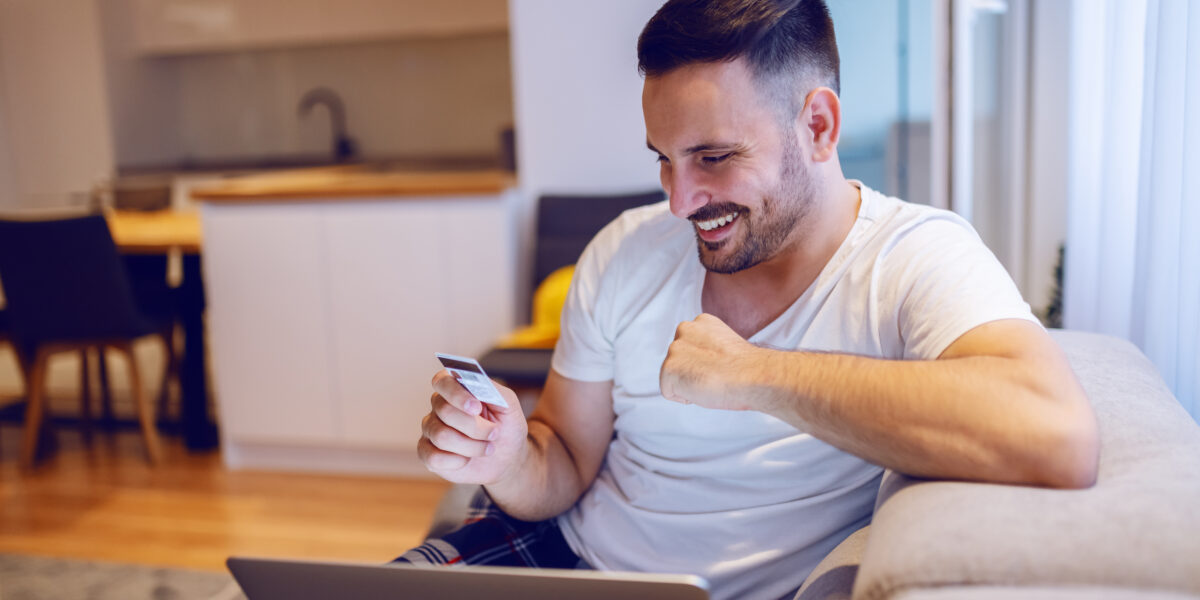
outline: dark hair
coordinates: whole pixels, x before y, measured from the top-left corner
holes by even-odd
[[[643,29],[638,41],[639,72],[645,76],[661,76],[677,68],[692,64],[732,61],[745,56],[754,77],[761,82],[785,81],[794,86],[803,82],[812,87],[824,85],[839,93],[839,58],[832,21],[824,0],[669,0],[660,8]]]

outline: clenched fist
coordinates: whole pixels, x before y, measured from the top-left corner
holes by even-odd
[[[749,343],[716,316],[701,313],[696,319],[679,324],[660,373],[660,390],[667,400],[717,409],[734,410],[757,410],[754,373],[758,372],[766,351]]]

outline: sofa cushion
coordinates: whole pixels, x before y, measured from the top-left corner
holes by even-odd
[[[903,592],[896,596],[894,600],[1196,600],[1198,596],[1164,591],[1105,587],[1084,587],[1080,586],[1060,587],[1041,587],[963,586],[926,589]]]
[[[1087,490],[1058,490],[978,483],[919,480],[889,472],[882,483],[870,537],[854,588],[855,598],[886,598],[907,589],[962,585],[1109,586],[1200,594],[1200,428],[1174,398],[1147,359],[1131,343],[1104,335],[1056,331],[1052,333],[1066,352],[1095,409],[1099,425],[1101,452],[1097,485]]]

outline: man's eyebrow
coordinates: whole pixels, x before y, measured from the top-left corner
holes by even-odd
[[[685,150],[685,154],[693,154],[710,151],[718,149],[727,149],[733,145],[731,144],[723,144],[705,143],[689,147]]]
[[[734,147],[736,144],[726,144],[704,143],[686,148],[683,154],[688,155],[720,149],[721,150],[726,150]],[[647,140],[646,145],[649,150],[661,155],[663,153],[656,148]]]

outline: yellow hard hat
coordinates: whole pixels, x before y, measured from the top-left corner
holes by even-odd
[[[501,348],[553,348],[559,336],[562,311],[574,272],[574,264],[558,268],[544,279],[535,291],[532,304],[532,324],[511,333],[496,344]]]

